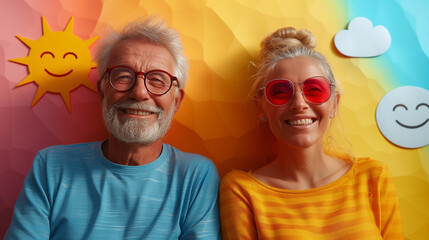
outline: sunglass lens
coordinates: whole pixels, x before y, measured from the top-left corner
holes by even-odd
[[[267,99],[269,102],[275,105],[281,105],[285,104],[290,100],[293,95],[293,85],[290,81],[284,80],[272,80],[272,81],[268,83],[265,90]]]
[[[326,102],[329,98],[331,94],[331,86],[329,81],[325,78],[320,77],[314,77],[316,78],[311,78],[304,81],[303,86],[303,92],[307,100],[311,102],[316,104],[320,104]]]

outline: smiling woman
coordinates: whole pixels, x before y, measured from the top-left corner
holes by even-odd
[[[31,82],[37,83],[38,89],[31,105],[34,106],[46,92],[59,93],[66,105],[68,109],[71,113],[70,92],[82,84],[95,92],[95,88],[89,80],[88,76],[91,68],[96,67],[96,63],[92,62],[88,47],[92,45],[97,38],[93,38],[83,41],[78,37],[72,33],[73,23],[73,18],[71,18],[68,24],[63,32],[53,32],[45,20],[42,16],[44,35],[36,41],[17,36],[26,45],[31,48],[28,56],[16,59],[11,59],[10,61],[22,64],[27,65],[30,73],[25,79],[20,82],[17,86],[21,86]],[[61,42],[66,44],[57,45],[56,42]]]
[[[368,158],[355,158],[352,153],[345,155],[326,151],[327,130],[332,120],[336,117],[341,93],[339,83],[333,75],[330,65],[322,54],[314,50],[316,44],[314,36],[306,29],[280,28],[261,42],[260,58],[256,65],[252,95],[259,109],[260,118],[277,140],[277,156],[270,162],[260,168],[247,172],[235,170],[226,175],[222,180],[219,192],[219,199],[222,234],[222,239],[375,239],[403,239],[401,217],[395,188],[390,172],[384,164]]]

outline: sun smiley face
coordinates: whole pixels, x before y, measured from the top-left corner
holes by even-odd
[[[88,48],[96,41],[97,37],[84,41],[72,33],[73,23],[73,18],[71,18],[64,31],[52,32],[44,17],[42,17],[43,29],[43,35],[36,41],[18,36],[16,37],[30,48],[28,56],[16,59],[11,59],[10,61],[26,65],[28,65],[29,75],[16,86],[20,86],[34,81],[39,86],[32,103],[33,107],[41,97],[47,92],[60,94],[68,109],[71,113],[70,92],[82,85],[87,87],[95,92],[96,90],[88,78],[91,68],[96,68],[96,63],[92,61]]]
[[[418,148],[429,144],[429,91],[422,88],[411,86],[403,86],[395,89],[386,94],[378,104],[376,112],[376,120],[381,133],[391,142],[399,146],[407,148]]]
[[[62,74],[55,74],[51,72],[46,68],[44,68],[44,71],[48,74],[54,77],[64,77],[72,73],[73,72],[73,68],[72,68],[68,71]],[[49,51],[44,51],[40,56],[40,58],[45,60],[46,62],[46,58],[55,59],[55,54]],[[78,60],[78,58],[76,54],[72,52],[68,52],[64,54],[62,58],[65,60],[68,55],[69,55],[73,56],[75,60]],[[59,64],[53,64],[56,65],[61,65]],[[48,64],[45,65],[48,66]]]

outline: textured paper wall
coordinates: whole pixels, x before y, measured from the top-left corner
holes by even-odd
[[[32,108],[32,103],[39,86],[33,83],[15,87],[29,75],[26,65],[7,61],[28,56],[30,48],[17,39],[16,35],[36,41],[42,36],[42,15],[53,31],[63,31],[73,15],[73,34],[85,41],[100,35],[107,24],[118,25],[144,15],[155,14],[164,19],[181,33],[186,55],[190,58],[190,69],[185,98],[167,137],[167,142],[185,151],[196,152],[205,155],[214,161],[222,175],[234,168],[245,170],[258,167],[269,160],[264,155],[272,150],[271,144],[259,141],[263,138],[256,122],[256,108],[246,96],[250,88],[249,75],[249,63],[256,55],[262,38],[279,27],[288,26],[308,29],[314,33],[318,41],[318,50],[327,56],[337,77],[345,89],[340,116],[348,139],[353,144],[356,156],[369,156],[385,163],[391,168],[397,186],[404,223],[406,239],[427,239],[429,235],[429,146],[413,149],[400,148],[386,140],[378,129],[375,119],[375,110],[380,99],[388,92],[400,86],[411,85],[429,89],[428,75],[429,33],[427,26],[428,18],[424,12],[429,8],[429,3],[422,1],[351,1],[213,0],[158,1],[70,0],[2,0],[0,11],[0,56],[3,60],[0,64],[0,182],[0,237],[5,233],[10,220],[13,207],[25,177],[38,150],[49,145],[68,144],[86,141],[102,140],[106,135],[103,125],[97,95],[87,87],[82,86],[70,92],[71,113],[67,108],[60,94],[45,93]],[[350,20],[359,16],[367,17],[376,25],[384,25],[391,33],[392,43],[388,51],[380,56],[372,58],[349,58],[342,55],[335,49],[333,38],[337,32],[346,28]],[[98,76],[94,69],[89,74],[89,81],[95,86]],[[95,44],[88,48],[93,51]]]

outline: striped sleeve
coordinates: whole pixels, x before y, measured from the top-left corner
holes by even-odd
[[[393,178],[390,171],[386,168],[384,168],[382,173],[381,173],[379,185],[380,219],[380,229],[383,239],[403,239],[402,223],[397,194],[394,183]]]
[[[246,195],[249,194],[243,189],[249,189],[252,183],[249,181],[240,182],[240,184],[237,184],[237,179],[246,176],[241,176],[235,170],[224,177],[221,183],[219,195],[219,201],[221,225],[222,239],[226,240],[233,239],[257,239],[257,233],[252,208],[249,199]]]

